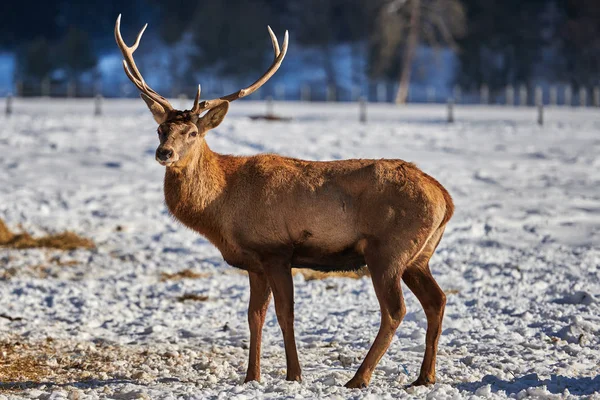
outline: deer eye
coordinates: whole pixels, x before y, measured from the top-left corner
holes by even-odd
[[[190,136],[195,137],[197,136],[197,132],[196,131],[192,131],[191,133],[190,131]]]

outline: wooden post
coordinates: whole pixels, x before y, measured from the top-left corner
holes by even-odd
[[[367,102],[365,98],[361,96],[359,99],[359,120],[362,124],[367,122]]]
[[[94,84],[94,96],[98,96],[98,95],[102,96],[102,81],[100,80],[96,80]]]
[[[567,106],[572,106],[572,88],[570,85],[566,85],[568,86],[565,86],[564,95],[564,104]]]
[[[301,101],[308,102],[310,102],[311,98],[311,89],[309,85],[308,84],[304,84],[301,88]]]
[[[16,83],[16,96],[19,97],[23,97],[24,91],[24,85],[22,80],[18,80]]]
[[[519,94],[520,100],[519,100],[521,108],[522,107],[527,106],[528,102],[528,93],[527,88],[525,85],[521,85],[519,89]]]
[[[43,79],[41,83],[41,96],[44,97],[50,97],[51,95],[51,82],[49,77],[47,77]]]
[[[586,88],[582,86],[579,91],[579,102],[581,107],[586,107],[587,105],[587,92]]]
[[[542,105],[543,105],[543,90],[541,86],[537,86],[535,90],[535,103],[537,106]]]
[[[556,106],[558,103],[558,92],[557,87],[553,86],[551,86],[549,90],[549,102],[550,106]]]
[[[489,87],[485,84],[484,83],[481,87],[480,92],[480,103],[485,105],[489,104]]]
[[[514,106],[515,104],[515,91],[513,86],[512,85],[508,85],[506,88],[506,105],[509,106]]]
[[[451,98],[450,97],[447,101],[447,122],[449,123],[453,123],[454,121],[454,100]]]
[[[593,90],[593,103],[594,107],[600,107],[600,87],[596,86]]]
[[[71,81],[68,82],[67,87],[67,96],[68,98],[72,98],[76,96],[76,86],[75,82],[71,80]]]
[[[328,102],[335,102],[336,100],[336,89],[334,85],[330,84],[329,86],[328,84],[326,91],[327,91],[326,96]]]
[[[459,85],[455,85],[453,89],[453,98],[454,100],[457,104],[461,102],[461,98],[462,94],[461,88]]]
[[[538,104],[538,125],[543,126],[544,122],[544,109],[543,104]]]
[[[267,96],[266,101],[266,114],[267,116],[271,116],[274,115],[274,106],[273,97],[271,96]]]
[[[6,98],[6,105],[5,112],[7,117],[11,115],[13,111],[13,97],[12,93],[9,93]]]
[[[380,82],[380,83],[377,84],[376,92],[377,90],[377,102],[386,102],[387,100],[387,89],[385,85],[385,84]]]
[[[102,107],[103,99],[101,94],[96,94],[95,99],[95,108],[94,115],[97,116],[101,116],[102,114]]]

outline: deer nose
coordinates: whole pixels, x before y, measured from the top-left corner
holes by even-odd
[[[168,148],[158,148],[156,152],[156,158],[160,161],[168,161],[173,155],[173,150]]]

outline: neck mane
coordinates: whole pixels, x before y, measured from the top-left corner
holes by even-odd
[[[189,155],[175,165],[166,168],[164,183],[165,202],[170,212],[185,225],[206,235],[215,228],[211,226],[210,221],[217,221],[213,217],[224,201],[224,191],[226,178],[221,159],[227,157],[214,152],[209,148],[204,140],[191,151]]]

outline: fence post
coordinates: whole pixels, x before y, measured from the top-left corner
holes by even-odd
[[[508,85],[506,88],[506,102],[507,106],[514,106],[515,104],[515,91],[513,86],[512,85]]]
[[[9,93],[6,98],[6,105],[5,112],[7,117],[11,115],[13,111],[12,102],[13,104],[13,97],[12,93]]]
[[[454,121],[454,100],[451,98],[450,97],[447,101],[447,122],[449,123],[453,123]]]
[[[50,77],[47,77],[43,79],[41,83],[41,96],[44,97],[50,97],[51,95],[51,82],[49,78]]]
[[[593,102],[595,107],[600,107],[600,87],[596,86],[593,90]]]
[[[553,86],[551,86],[549,90],[549,105],[552,106],[556,106],[558,103],[558,92],[557,87]]]
[[[94,89],[93,87],[94,92],[94,96],[98,95],[102,96],[102,81],[100,80],[96,80],[96,81],[94,84]]]
[[[480,92],[480,103],[485,105],[489,104],[489,87],[485,84],[484,83],[481,87]]]
[[[24,86],[22,80],[18,80],[15,85],[16,89],[16,97],[23,97]]]
[[[453,89],[453,96],[454,100],[456,103],[460,103],[461,101],[462,92],[460,87],[459,85],[455,85]]]
[[[308,84],[304,84],[301,88],[301,101],[308,102],[310,102],[311,98],[311,90],[309,85]]]
[[[566,106],[571,106],[572,104],[572,88],[570,85],[566,85],[565,87],[564,96],[564,101]]]
[[[366,97],[361,96],[360,98],[359,96],[359,120],[362,124],[367,122],[367,102],[365,98]]]
[[[336,100],[336,89],[334,85],[330,84],[328,86],[327,84],[326,92],[327,90],[326,97],[328,102],[335,102]]]
[[[535,90],[535,104],[539,106],[540,104],[543,105],[543,90],[541,86],[537,86]]]
[[[542,126],[544,123],[544,108],[543,103],[539,103],[537,107],[538,111],[538,121],[537,119],[538,125]]]
[[[72,98],[75,97],[76,93],[76,86],[75,82],[71,80],[71,81],[68,82],[67,87],[67,96],[68,98]]]
[[[528,102],[528,93],[527,88],[525,85],[521,85],[519,89],[519,94],[520,100],[519,100],[521,108],[522,107],[527,106]]]
[[[95,108],[94,115],[97,116],[101,116],[102,114],[102,107],[103,99],[101,94],[96,94],[95,97]]]
[[[579,94],[579,98],[580,106],[582,107],[586,107],[587,105],[587,91],[585,87],[580,87]]]
[[[386,102],[387,100],[387,89],[384,83],[380,82],[377,85],[376,89],[377,97],[377,102]]]

